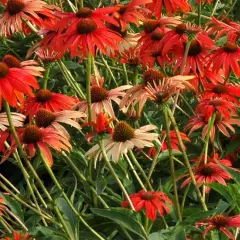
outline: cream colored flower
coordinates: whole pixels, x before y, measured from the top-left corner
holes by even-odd
[[[111,139],[104,140],[104,145],[108,156],[112,161],[118,162],[119,158],[125,153],[127,153],[129,149],[136,147],[141,149],[145,147],[150,147],[154,146],[152,141],[158,139],[158,133],[150,133],[149,131],[157,129],[157,127],[153,125],[147,125],[142,127],[138,129],[133,129],[130,125],[123,121],[119,121],[115,126]],[[87,157],[94,158],[96,166],[96,161],[102,159],[102,154],[99,145],[97,144],[86,153]]]
[[[16,113],[12,112],[11,115],[14,127],[22,127],[23,125],[24,120],[25,122],[25,116],[19,113]],[[4,130],[8,129],[9,125],[8,119],[6,113],[0,113],[0,130],[2,131],[6,131]]]

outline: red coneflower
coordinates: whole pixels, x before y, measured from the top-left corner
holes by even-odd
[[[109,125],[115,119],[111,118],[109,119],[108,115],[106,113],[100,112],[98,115],[97,113],[96,122],[92,122],[84,124],[84,126],[92,126],[94,127],[94,131],[90,132],[86,137],[86,138],[88,142],[92,139],[94,135],[98,135],[105,134],[105,133],[112,134],[113,130]]]
[[[38,90],[39,86],[36,79],[31,75],[25,71],[21,69],[17,68],[9,68],[6,63],[0,62],[0,109],[2,105],[2,99],[5,99],[11,106],[16,107],[18,106],[18,102],[22,103],[24,98],[24,94],[29,95],[33,95],[31,87],[32,87]]]
[[[170,210],[166,203],[173,205],[172,201],[168,198],[167,194],[163,192],[159,192],[147,191],[142,190],[137,193],[129,195],[136,212],[140,212],[143,209],[145,209],[146,215],[150,220],[154,221],[156,220],[157,212],[158,212],[160,216],[163,216],[165,213],[168,214],[170,213]],[[129,204],[127,200],[126,200],[122,203],[122,207],[127,207]]]
[[[222,113],[217,112],[216,114],[216,118],[211,130],[210,134],[210,138],[212,142],[214,142],[215,136],[215,134],[217,130],[219,131],[227,137],[230,137],[229,129],[232,133],[235,133],[235,128],[231,125],[235,124],[239,126],[240,128],[240,121],[239,119],[231,118],[225,118],[225,117],[220,114]],[[196,115],[191,117],[188,122],[184,129],[184,131],[189,131],[189,135],[194,131],[195,131],[203,127],[202,132],[202,138],[205,139],[207,132],[209,126],[207,125],[210,123],[206,120],[206,116],[202,114],[198,114]]]
[[[29,60],[21,62],[15,57],[12,55],[8,54],[7,56],[6,54],[2,60],[9,68],[19,68],[25,71],[34,76],[43,77],[42,72],[46,70],[42,67],[38,65],[40,64],[36,61],[34,60]]]
[[[217,182],[223,185],[226,185],[226,180],[230,180],[232,178],[230,174],[219,166],[217,163],[211,162],[209,162],[205,164],[203,163],[199,164],[199,165],[197,168],[193,167],[193,172],[195,172],[195,177],[197,184],[198,188],[199,187],[205,184],[205,183],[208,184],[215,182]],[[182,185],[181,183],[181,188],[185,187],[187,184],[191,182],[191,178],[188,173],[187,175],[182,176],[185,177],[187,176],[187,179],[183,181]],[[208,186],[206,186],[205,190],[207,194],[210,190],[210,187]],[[220,159],[219,162],[224,164],[225,162],[226,161],[222,162],[221,161]]]
[[[58,112],[52,112],[42,108],[41,108],[36,111],[35,118],[35,122],[38,127],[42,128],[51,127],[60,133],[65,137],[69,139],[70,139],[70,136],[67,131],[61,124],[64,123],[69,125],[79,130],[81,129],[81,127],[77,121],[75,121],[76,119],[83,118],[87,117],[88,116],[84,113],[77,111],[72,111],[66,110]]]
[[[174,131],[170,131],[170,135],[171,143],[170,143],[173,150],[177,150],[180,151],[179,147],[179,143],[176,132]],[[180,132],[181,139],[185,141],[190,142],[190,140],[184,133]],[[162,146],[162,151],[164,151],[168,149],[166,141],[163,141]],[[166,132],[164,131],[162,131],[162,135],[165,135]]]
[[[127,28],[128,23],[133,23],[139,26],[139,21],[144,21],[145,19],[145,15],[148,13],[150,13],[150,11],[142,7],[141,9],[139,6],[142,5],[152,2],[152,0],[133,0],[129,3],[124,5],[125,4],[119,4],[115,6],[118,8],[112,15],[120,24],[121,27],[124,32]]]
[[[203,239],[205,239],[208,232],[214,229],[215,229],[222,232],[223,233],[231,240],[236,240],[235,236],[226,228],[233,228],[231,227],[239,228],[240,226],[240,215],[239,215],[228,217],[224,215],[217,215],[215,216],[206,218],[196,223],[196,226],[200,227],[202,226],[206,226],[206,227],[203,233]]]
[[[47,162],[50,167],[53,165],[53,161],[52,154],[49,148],[49,147],[59,152],[63,150],[69,152],[72,147],[67,138],[63,137],[61,133],[60,133],[54,129],[49,127],[47,128],[40,128],[35,125],[28,125],[28,126],[24,128],[18,129],[18,133],[19,139],[27,153],[29,157],[30,158],[34,157],[36,152],[36,148],[38,147],[43,155]],[[6,158],[17,148],[16,143],[14,139],[12,139],[11,147],[9,151],[8,149],[5,158]]]
[[[148,125],[141,127],[138,129],[134,129],[127,123],[123,121],[119,121],[115,126],[113,130],[113,135],[112,133],[111,139],[107,139],[103,140],[105,148],[110,159],[118,163],[119,158],[124,154],[127,154],[128,150],[133,149],[136,145],[136,147],[141,149],[145,147],[153,147],[153,140],[158,140],[158,134],[149,132],[149,131],[157,129],[157,127],[153,125]],[[95,159],[95,164],[98,159],[102,159],[102,153],[98,144],[89,149],[85,155]]]
[[[6,237],[1,240],[32,240],[32,239],[29,234],[29,233],[24,234],[21,232],[17,233],[19,232],[13,232],[13,237]]]
[[[29,97],[24,101],[24,105],[22,109],[21,108],[21,112],[27,116],[28,114],[31,121],[31,119],[32,119],[38,109],[43,108],[50,111],[54,112],[58,112],[64,110],[71,110],[74,105],[79,101],[75,98],[58,93],[54,93],[47,89],[42,89],[35,93],[35,96]]]
[[[205,89],[206,89],[205,91],[201,92],[201,98],[204,99],[209,99],[220,98],[224,99],[228,101],[231,101],[237,104],[239,103],[238,99],[235,97],[240,97],[240,86],[238,85],[234,85],[229,83],[223,84],[218,84],[206,83],[208,84],[203,84]]]
[[[233,43],[228,42],[222,47],[217,49],[212,55],[209,60],[208,67],[212,67],[211,68],[214,72],[218,73],[221,68],[223,69],[224,75],[226,77],[228,77],[231,69],[235,75],[239,77],[240,77],[240,66],[238,62],[240,61],[240,47]]]
[[[126,85],[118,87],[114,89],[108,90],[104,88],[103,87],[103,82],[97,84],[92,81],[90,82],[92,83],[91,90],[91,99],[92,119],[95,120],[98,113],[103,112],[107,112],[110,117],[115,117],[115,114],[112,105],[112,101],[119,105],[120,101],[120,98],[124,96],[125,94],[124,90],[128,89],[132,86]],[[88,104],[86,100],[81,100],[74,108],[76,109],[87,114],[88,114]]]
[[[3,213],[3,212],[6,207],[6,203],[2,197],[0,195],[0,217]]]
[[[153,0],[152,3],[148,4],[147,3],[147,8],[148,8],[154,13],[157,18],[160,18],[162,14],[162,10],[164,6],[165,7],[168,15],[172,17],[172,13],[177,13],[180,9],[180,11],[187,12],[191,10],[191,7],[187,0]]]
[[[235,114],[236,110],[236,106],[233,103],[226,100],[219,98],[215,98],[217,99],[205,99],[200,101],[196,108],[196,113],[205,115],[205,120],[208,121],[211,116],[215,113],[219,112],[225,119],[229,119],[232,115],[237,115]]]
[[[7,36],[17,32],[20,32],[24,30],[24,25],[25,25],[24,21],[28,21],[40,27],[42,23],[42,17],[44,16],[49,17],[50,15],[53,19],[54,17],[54,13],[53,15],[52,9],[57,9],[57,7],[55,6],[49,5],[46,3],[40,0],[7,0],[5,4],[5,7],[4,12],[0,17],[0,35]],[[41,13],[41,18],[40,16]]]

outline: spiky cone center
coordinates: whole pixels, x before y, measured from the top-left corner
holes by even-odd
[[[85,7],[81,8],[80,8],[76,14],[76,17],[81,18],[86,18],[90,16],[91,16],[91,15],[93,11],[92,9]]]
[[[77,25],[76,28],[78,34],[88,34],[93,32],[97,29],[97,25],[93,19],[87,18],[82,19]]]
[[[5,78],[9,73],[9,67],[7,66],[8,65],[2,62],[0,62],[0,79],[3,78]]]
[[[151,192],[144,192],[143,194],[142,192],[141,199],[144,200],[149,200],[149,201],[154,199],[153,193]]]
[[[152,31],[151,38],[153,41],[158,41],[162,39],[164,35],[165,34],[161,31],[157,29],[153,32]]]
[[[212,218],[211,220],[213,223],[217,228],[224,227],[228,224],[229,218],[223,215],[217,215],[213,217]]]
[[[23,1],[21,0],[8,0],[6,8],[6,11],[11,15],[15,15],[23,10],[25,5]]]
[[[15,57],[11,55],[8,55],[4,56],[4,57],[2,61],[10,68],[20,68],[21,66],[21,62]]]
[[[44,103],[52,99],[52,92],[47,89],[42,89],[38,91],[35,96],[37,101],[40,102]]]
[[[152,86],[154,86],[154,82],[157,83],[160,81],[158,80],[162,80],[164,76],[163,73],[157,70],[153,69],[148,69],[148,70],[144,72],[143,78],[144,84],[146,87],[149,83]]]
[[[132,66],[136,66],[140,63],[140,59],[137,57],[132,58],[128,59],[128,64]]]
[[[232,53],[236,52],[238,48],[239,47],[235,44],[230,43],[226,43],[223,48],[225,52]]]
[[[160,50],[158,51],[157,51],[152,52],[151,56],[152,54],[152,57],[156,58],[161,56],[162,54]]]
[[[24,132],[23,135],[23,142],[26,144],[30,144],[38,142],[42,138],[42,134],[41,130],[38,126],[34,125],[30,125],[26,127]]]
[[[199,171],[200,174],[206,177],[209,176],[211,176],[213,174],[214,170],[214,168],[213,167],[206,164],[202,166]]]
[[[162,91],[155,94],[155,102],[161,104],[165,102],[169,99],[171,95],[170,94],[168,91]]]
[[[51,125],[51,124],[56,118],[56,116],[51,112],[45,109],[40,109],[36,112],[35,119],[36,124],[38,127],[42,127],[45,128]]]
[[[156,28],[160,26],[159,21],[154,19],[148,19],[144,21],[144,29],[145,33],[149,33],[153,32]]]
[[[106,89],[99,86],[92,86],[91,89],[91,101],[92,103],[96,102],[100,102],[106,99],[107,99],[108,95],[108,91]]]
[[[115,24],[108,23],[104,24],[106,25],[106,27],[118,33],[123,37],[125,37],[127,34],[127,30],[124,31],[123,32],[121,27],[119,23],[119,26],[113,25]]]
[[[113,137],[112,137],[115,142],[124,142],[133,138],[134,136],[134,129],[127,123],[123,121],[119,121],[115,126],[113,134]]]
[[[118,13],[119,12],[121,14],[125,13],[125,12],[127,8],[127,6],[122,4],[118,4],[117,7],[119,7]]]
[[[225,85],[218,85],[212,89],[213,92],[219,94],[223,93],[227,93],[227,90]]]
[[[185,33],[187,29],[187,28],[186,24],[182,23],[183,24],[178,24],[175,28],[176,33],[180,34],[181,35]]]
[[[199,42],[195,39],[193,40],[192,40],[189,48],[188,55],[189,56],[197,56],[202,50],[202,48]]]

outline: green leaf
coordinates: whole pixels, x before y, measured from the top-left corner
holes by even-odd
[[[4,194],[0,192],[0,196],[4,199],[7,205],[10,209],[12,213],[16,215],[21,221],[24,221],[24,215],[19,203],[14,200],[9,196],[5,195]]]
[[[101,175],[100,178],[99,176],[96,182],[96,188],[97,194],[100,194],[98,195],[102,194],[102,193],[106,187],[107,186],[107,182],[105,178]]]
[[[240,172],[232,169],[233,168],[229,168],[222,164],[218,162],[218,165],[229,173],[236,183],[240,186]]]
[[[144,239],[144,234],[142,225],[138,222],[137,217],[138,214],[137,213],[125,208],[117,208],[103,209],[91,208],[92,212],[97,215],[108,218],[125,228],[134,233],[140,237]]]
[[[207,185],[209,186],[220,194],[230,203],[232,202],[232,198],[230,193],[229,192],[228,187],[218,183],[212,183]]]

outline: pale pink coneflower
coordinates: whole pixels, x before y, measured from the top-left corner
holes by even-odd
[[[117,163],[120,157],[128,152],[128,150],[132,149],[135,147],[141,149],[145,147],[150,147],[154,146],[153,141],[158,139],[158,133],[150,133],[149,131],[157,129],[157,127],[153,125],[148,125],[141,127],[138,129],[134,129],[127,123],[123,121],[119,121],[115,126],[113,130],[113,133],[110,139],[104,139],[104,146],[106,150],[108,157],[116,163]],[[101,160],[103,156],[99,145],[97,144],[90,149],[85,155],[91,158],[94,158],[95,164],[96,166],[97,159]]]
[[[13,112],[12,111],[11,116],[13,123],[14,127],[22,127],[23,125],[24,120],[25,122],[25,116],[19,113],[15,113]],[[8,118],[7,117],[6,113],[0,113],[0,130],[3,131],[7,130],[9,126]]]
[[[34,60],[29,60],[20,62],[17,58],[12,55],[8,54],[9,55],[5,55],[2,61],[3,62],[10,68],[19,68],[25,71],[34,76],[40,77],[44,77],[43,76],[42,72],[46,70],[42,67],[38,65],[40,64],[36,61]]]
[[[108,90],[104,88],[103,87],[103,81],[99,82],[96,82],[96,80],[92,80],[91,83],[92,84],[91,89],[91,103],[92,115],[92,119],[94,122],[96,118],[98,113],[102,112],[106,112],[111,117],[115,118],[114,110],[113,109],[112,105],[112,101],[119,105],[120,101],[120,98],[124,96],[125,94],[124,90],[128,89],[132,86],[126,85],[118,87],[114,89]],[[87,100],[82,100],[73,108],[78,110],[87,114],[88,114],[88,104]]]
[[[58,112],[52,112],[47,110],[43,108],[41,108],[36,112],[35,119],[36,125],[39,127],[44,127],[42,128],[50,127],[54,128],[56,130],[69,140],[70,136],[66,129],[60,124],[64,123],[62,124],[67,124],[79,130],[81,129],[81,128],[80,124],[75,120],[81,118],[86,118],[87,116],[86,114],[78,111],[72,111],[66,110]]]

